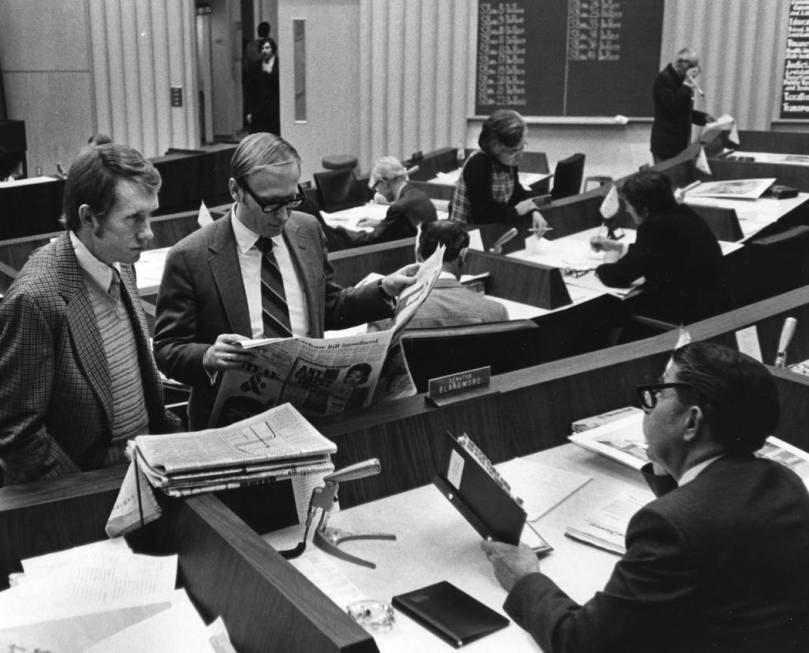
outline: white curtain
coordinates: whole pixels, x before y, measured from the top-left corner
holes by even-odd
[[[789,6],[789,0],[666,0],[661,48],[661,67],[672,60],[680,48],[690,46],[700,54],[702,72],[701,85],[705,93],[704,107],[715,115],[728,112],[735,117],[739,126],[744,129],[769,130],[771,119],[778,117],[779,112]]]
[[[366,166],[381,155],[392,155],[405,158],[417,150],[427,151],[443,146],[460,144],[466,135],[466,116],[470,115],[474,73],[478,3],[465,0],[360,0],[360,159]]]
[[[163,154],[168,147],[192,148],[201,143],[197,91],[194,15],[194,0],[88,0],[94,90],[99,132],[108,134],[116,141],[130,144],[148,157]],[[172,86],[182,88],[183,106],[171,108],[170,90]]]

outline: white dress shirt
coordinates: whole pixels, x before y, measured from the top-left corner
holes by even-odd
[[[261,283],[261,265],[262,253],[254,246],[260,236],[240,222],[236,215],[235,205],[231,217],[234,235],[237,245],[239,263],[246,295],[253,338],[264,338],[262,312]],[[308,318],[305,297],[302,285],[295,270],[286,242],[281,234],[273,238],[273,252],[281,272],[286,299],[288,306],[292,333],[296,336],[307,336]]]

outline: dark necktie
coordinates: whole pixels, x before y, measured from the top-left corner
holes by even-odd
[[[292,335],[288,307],[286,300],[281,272],[273,251],[273,243],[271,239],[266,237],[260,237],[256,243],[256,247],[262,252],[261,277],[262,314],[265,337],[288,337]]]

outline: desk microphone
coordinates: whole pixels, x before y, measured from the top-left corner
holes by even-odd
[[[775,367],[782,368],[785,366],[786,356],[786,351],[794,334],[797,320],[792,317],[787,317],[783,325],[779,341],[778,348],[774,364]]]
[[[513,239],[517,236],[519,232],[516,228],[512,227],[494,242],[490,250],[493,253],[498,254],[502,254],[502,246]]]

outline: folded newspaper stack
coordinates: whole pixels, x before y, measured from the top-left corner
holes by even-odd
[[[324,437],[291,404],[283,404],[226,427],[209,429],[197,432],[157,435],[142,435],[129,442],[129,453],[151,485],[171,496],[184,496],[205,492],[221,490],[305,474],[325,474],[334,470],[330,455],[336,452],[336,445]]]

